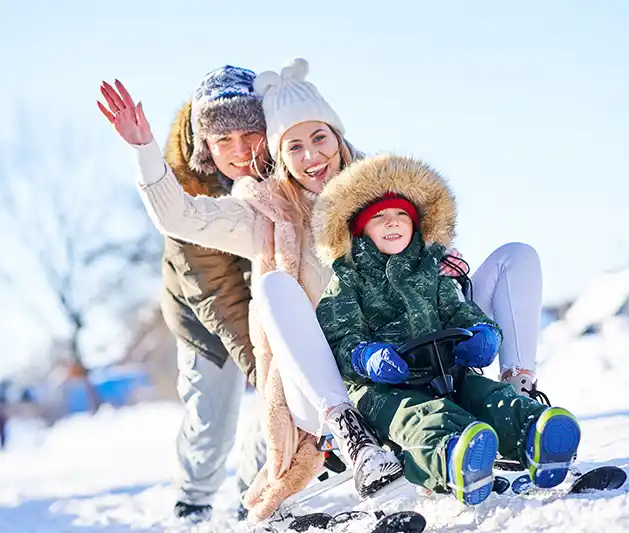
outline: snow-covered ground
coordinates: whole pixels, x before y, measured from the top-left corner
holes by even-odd
[[[174,439],[181,416],[180,407],[170,404],[145,404],[118,410],[104,408],[95,416],[75,416],[48,430],[32,424],[14,422],[9,448],[0,454],[0,533],[57,533],[76,531],[87,533],[174,532],[197,533],[247,531],[233,519],[238,495],[232,476],[217,501],[213,523],[192,527],[173,519],[174,493],[169,483],[174,463]],[[540,384],[554,403],[572,409],[581,419],[583,435],[578,464],[583,469],[605,464],[615,464],[629,471],[629,343],[616,332],[607,337],[595,336],[576,338],[558,335],[546,340],[541,350]],[[488,501],[476,508],[465,508],[449,496],[428,497],[413,490],[404,492],[395,501],[384,505],[386,511],[413,509],[427,517],[430,532],[553,532],[560,533],[629,531],[629,490],[626,486],[619,490],[607,493],[560,497],[556,493],[525,497],[492,495]],[[339,513],[359,504],[347,483],[317,501],[318,509]],[[252,395],[243,404],[243,418],[251,414]],[[368,531],[365,523],[356,523],[351,531],[355,533]],[[233,472],[237,456],[231,455],[228,468]]]

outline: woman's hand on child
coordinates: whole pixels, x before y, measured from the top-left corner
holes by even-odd
[[[460,366],[478,368],[482,368],[488,366],[493,362],[500,347],[502,339],[500,333],[494,326],[487,324],[479,324],[468,329],[475,334],[469,339],[458,344],[454,349],[455,363]]]
[[[469,265],[463,260],[463,256],[455,247],[447,251],[448,255],[446,256],[449,261],[445,262],[442,261],[439,265],[439,275],[446,277],[456,278],[461,276],[463,274],[469,274]]]
[[[115,82],[116,89],[106,82],[102,81],[101,92],[107,103],[107,107],[97,100],[97,104],[100,110],[122,138],[130,145],[143,145],[148,144],[154,139],[148,122],[144,114],[141,101],[137,106],[122,83],[117,80]]]
[[[371,380],[377,383],[398,384],[406,381],[409,377],[408,365],[400,355],[395,351],[395,347],[390,344],[377,342],[370,343],[361,343],[352,351],[352,365],[358,374]]]

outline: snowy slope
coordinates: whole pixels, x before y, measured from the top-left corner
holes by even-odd
[[[0,455],[0,533],[55,533],[71,531],[80,526],[90,526],[80,531],[115,533],[137,529],[144,531],[191,531],[172,519],[174,496],[169,484],[175,463],[175,436],[180,425],[181,409],[177,404],[161,403],[141,405],[117,410],[109,408],[102,409],[96,416],[78,415],[60,423],[48,431],[32,427],[13,427],[8,450]],[[237,490],[232,478],[226,482],[224,495],[217,503],[217,518],[224,514],[231,517],[237,501]],[[232,456],[227,464],[231,474],[235,469],[236,456]],[[243,405],[243,413],[251,412],[251,396]]]
[[[567,312],[565,318],[565,322],[573,333],[581,332],[590,325],[604,322],[615,314],[629,299],[629,269],[623,269],[605,273],[594,279],[577,299]]]
[[[12,441],[8,450],[0,454],[0,533],[59,533],[78,530],[84,533],[177,532],[195,533],[245,531],[244,526],[233,520],[238,495],[232,476],[217,501],[214,523],[194,528],[178,522],[171,515],[175,495],[168,482],[174,463],[174,440],[180,421],[180,407],[170,404],[147,404],[118,410],[104,408],[94,417],[78,415],[48,430],[24,424],[12,424]],[[583,435],[578,464],[584,470],[602,464],[615,464],[629,471],[629,344],[626,329],[617,325],[599,335],[580,337],[569,335],[545,337],[540,353],[540,384],[554,403],[572,409],[581,418]],[[415,509],[427,518],[430,532],[553,532],[557,533],[629,531],[629,490],[627,486],[620,490],[606,494],[560,497],[550,494],[535,497],[493,496],[478,508],[465,508],[449,496],[428,497],[412,489],[384,507],[388,510]],[[349,483],[317,501],[317,509],[339,512],[359,504]],[[252,396],[248,396],[242,410],[242,417],[250,416]],[[368,531],[365,523],[353,525],[352,533]],[[233,471],[237,457],[231,456],[228,467]]]
[[[167,404],[141,406],[115,411],[105,410],[93,418],[77,416],[48,431],[22,428],[22,434],[16,434],[13,446],[0,456],[0,530],[4,533],[58,533],[77,530],[85,533],[162,532],[217,532],[244,530],[232,519],[237,493],[232,479],[219,499],[214,524],[190,528],[172,519],[173,493],[168,483],[174,460],[173,441],[179,422],[179,407]],[[494,496],[479,508],[465,508],[448,496],[427,497],[414,491],[384,508],[388,510],[415,508],[428,519],[431,531],[536,532],[629,531],[629,497],[626,489],[607,494],[560,498],[550,495],[529,498]],[[629,465],[629,414],[611,415],[587,416],[583,421],[583,441],[579,463],[585,468],[604,463],[613,463],[627,469]],[[317,502],[320,507],[332,512],[345,510],[358,502],[347,484]],[[353,531],[365,531],[365,524],[357,523]],[[235,457],[231,457],[230,468],[234,465]]]
[[[538,371],[540,388],[549,394],[553,404],[566,407],[580,415],[594,415],[618,413],[629,414],[629,316],[615,314],[622,303],[626,301],[629,293],[629,270],[603,276],[594,281],[590,289],[585,292],[568,311],[564,320],[551,324],[542,332],[541,343],[538,353]],[[583,330],[592,323],[597,325],[593,333],[583,335]],[[594,298],[593,288],[599,289],[599,301]]]

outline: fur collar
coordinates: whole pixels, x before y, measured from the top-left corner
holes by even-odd
[[[316,202],[313,213],[312,224],[318,255],[324,264],[330,265],[337,259],[344,256],[351,260],[352,238],[349,228],[349,222],[354,214],[362,208],[389,192],[400,194],[412,201],[420,210],[421,224],[420,229],[423,239],[427,246],[437,243],[447,248],[451,245],[455,232],[456,208],[454,197],[445,181],[438,173],[422,162],[412,158],[389,155],[383,155],[368,158],[352,164],[327,184]]]
[[[191,102],[187,102],[179,111],[170,129],[164,153],[164,157],[180,184],[188,194],[195,196],[202,195],[217,197],[226,195],[229,191],[220,183],[219,178],[216,174],[202,174],[190,168],[190,161],[193,151],[193,140],[190,120]]]

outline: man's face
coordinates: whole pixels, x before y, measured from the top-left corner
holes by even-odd
[[[266,139],[264,132],[234,130],[222,135],[211,135],[206,141],[214,162],[221,173],[234,181],[245,176],[260,177],[256,169],[263,170],[267,157]]]

